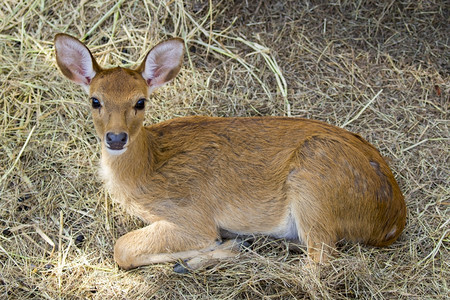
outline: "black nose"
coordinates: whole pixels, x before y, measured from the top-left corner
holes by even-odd
[[[122,150],[124,146],[127,142],[128,137],[127,133],[123,132],[117,134],[110,132],[109,131],[106,135],[106,142],[109,148],[113,150]]]

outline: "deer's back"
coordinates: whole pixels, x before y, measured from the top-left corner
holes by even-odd
[[[403,199],[396,182],[389,168],[377,150],[370,144],[359,136],[337,127],[317,121],[297,118],[272,117],[232,118],[186,117],[171,120],[147,127],[155,155],[155,175],[167,185],[163,189],[174,198],[181,197],[187,194],[192,196],[191,201],[207,214],[213,215],[219,224],[227,224],[226,230],[246,232],[246,223],[253,229],[248,231],[255,233],[255,228],[260,228],[259,232],[276,234],[278,226],[283,231],[289,231],[289,217],[288,212],[293,200],[288,197],[289,189],[295,186],[300,189],[299,195],[310,189],[317,196],[310,200],[317,202],[319,206],[332,208],[338,211],[335,216],[344,218],[349,211],[365,207],[360,213],[368,214],[369,222],[373,223],[390,209],[389,205],[377,212],[377,197],[387,197],[399,199],[385,199],[386,203],[395,202],[401,203]],[[317,195],[324,195],[320,200]]]

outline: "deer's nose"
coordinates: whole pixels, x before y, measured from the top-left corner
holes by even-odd
[[[126,132],[122,132],[117,134],[112,132],[108,132],[106,135],[106,143],[108,147],[112,150],[122,150],[125,145],[126,144],[128,139],[128,135]]]

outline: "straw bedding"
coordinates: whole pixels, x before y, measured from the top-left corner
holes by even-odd
[[[271,298],[292,299],[443,299],[449,296],[450,199],[449,172],[449,94],[450,90],[449,7],[448,1],[288,1],[98,1],[47,1],[5,0],[0,9],[0,297],[14,299],[41,298],[86,299],[181,298],[246,299]],[[188,115],[237,116],[271,115],[307,117],[322,120],[361,134],[386,156],[405,195],[408,209],[407,227],[399,240],[390,247],[381,249],[342,243],[335,258],[327,265],[310,268],[302,249],[294,252],[286,241],[259,238],[235,260],[224,261],[212,267],[181,275],[173,272],[173,264],[158,264],[126,272],[117,268],[112,258],[112,247],[118,236],[144,225],[114,205],[102,188],[97,172],[99,149],[85,92],[61,76],[54,61],[53,36],[60,31],[84,39],[102,66],[131,66],[141,61],[152,45],[168,37],[178,36],[185,39],[188,51],[185,64],[176,80],[155,93],[147,112],[146,124]]]

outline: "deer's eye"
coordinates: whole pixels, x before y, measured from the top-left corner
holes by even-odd
[[[145,103],[146,99],[142,98],[143,99],[139,99],[136,103],[134,107],[137,110],[143,110],[145,107]]]
[[[100,106],[102,106],[100,102],[97,98],[93,97],[91,99],[92,104],[92,108],[97,109],[102,107]]]

